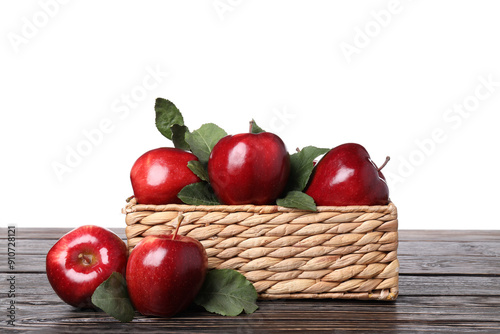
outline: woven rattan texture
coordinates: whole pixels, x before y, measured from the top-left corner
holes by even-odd
[[[397,259],[398,231],[397,209],[393,203],[383,206],[318,207],[318,213],[275,206],[196,206],[171,204],[167,205],[140,205],[132,198],[122,211],[126,214],[126,234],[130,251],[147,235],[171,234],[177,226],[179,213],[184,216],[178,233],[195,238],[203,244],[208,254],[210,268],[228,268],[237,270],[253,283],[261,299],[294,298],[328,298],[393,300],[397,297],[399,264]]]

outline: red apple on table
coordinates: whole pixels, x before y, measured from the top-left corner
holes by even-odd
[[[128,252],[126,244],[118,235],[105,228],[93,225],[85,225],[71,231],[59,239],[49,251],[46,258],[46,270],[48,279],[53,289],[62,300],[73,306],[81,308],[92,308],[91,298],[96,288],[114,272],[118,272],[125,276]]]
[[[389,192],[387,184],[383,175],[379,168],[374,164],[365,148],[358,144],[352,143],[348,143],[336,147],[329,151],[318,163],[314,169],[307,187],[305,193],[312,197],[318,206],[324,206],[371,205],[384,205],[388,204],[389,198]]]
[[[137,159],[131,170],[130,177],[135,198],[139,204],[152,204],[157,205],[175,203],[182,203],[177,195],[184,186],[201,181],[187,166],[188,161],[199,160],[194,154],[177,148],[158,148],[147,152]]]
[[[187,308],[192,302],[201,288],[207,272],[208,262],[206,251],[200,242],[190,237],[177,235],[175,232],[173,235],[146,236],[133,250],[130,254],[126,274],[126,278],[129,296],[136,310],[145,315],[170,317]]]
[[[229,205],[248,204],[262,205],[273,204],[283,191],[286,185],[290,171],[290,158],[284,143],[277,135],[267,132],[260,133],[245,133],[227,136],[221,139],[214,147],[210,155],[208,163],[208,171],[210,183],[216,195],[222,203]]]

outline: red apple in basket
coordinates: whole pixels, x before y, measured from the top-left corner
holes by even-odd
[[[136,310],[145,315],[170,317],[187,308],[192,302],[201,288],[207,272],[208,262],[206,251],[200,242],[190,237],[175,234],[164,236],[160,235],[156,236],[152,235],[145,237],[130,253],[126,274],[126,278],[129,296]]]
[[[198,160],[194,154],[177,148],[158,148],[147,152],[137,159],[131,170],[130,176],[133,190],[137,203],[144,204],[152,204],[157,205],[173,203],[182,203],[177,195],[184,186],[201,181],[187,166],[188,161]]]
[[[126,244],[120,237],[108,229],[93,225],[86,225],[77,228],[66,234],[57,241],[49,251],[46,258],[46,270],[48,279],[53,289],[62,300],[73,306],[81,308],[92,308],[91,298],[96,288],[114,272],[118,272],[125,276],[128,252]]]
[[[283,191],[286,185],[290,171],[290,158],[284,143],[277,135],[267,132],[260,133],[245,133],[227,136],[219,140],[211,152],[208,163],[208,169],[209,179],[216,195],[222,203],[229,205],[246,204],[253,204],[258,205],[273,204]]]
[[[385,179],[380,169],[374,164],[365,148],[358,144],[352,143],[348,143],[336,147],[329,151],[318,163],[315,167],[311,176],[310,181],[305,191],[309,195],[314,199],[317,205],[322,206],[370,205],[384,205],[388,204],[389,198],[389,190]]]

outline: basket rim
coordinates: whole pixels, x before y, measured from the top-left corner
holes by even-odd
[[[339,212],[343,213],[362,212],[372,213],[373,212],[379,212],[383,213],[396,211],[396,207],[390,199],[388,205],[372,205],[330,206],[317,206],[317,211],[310,211],[274,205],[255,205],[251,204],[239,205],[199,205],[177,204],[165,204],[161,205],[145,204],[138,204],[134,196],[127,198],[127,203],[121,212],[125,214],[136,212],[144,211],[163,212],[167,211],[190,212],[194,211],[213,212],[224,212],[228,213],[243,212],[266,214],[282,212],[290,213],[299,212],[317,213],[324,212]]]

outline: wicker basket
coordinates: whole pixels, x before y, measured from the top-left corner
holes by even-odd
[[[141,205],[131,198],[123,210],[126,215],[126,234],[130,252],[146,235],[171,234],[177,225],[179,213],[184,215],[178,234],[194,237],[203,244],[208,254],[210,268],[228,268],[237,270],[253,283],[261,299],[298,298],[329,298],[395,300],[398,294],[398,279],[399,265],[397,257],[398,237],[397,211],[393,202],[386,206],[319,207],[316,213],[277,206],[240,205],[236,206],[197,206],[172,204],[164,205]]]

